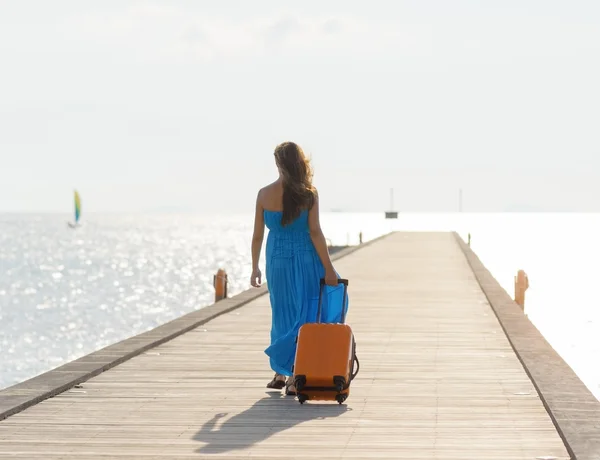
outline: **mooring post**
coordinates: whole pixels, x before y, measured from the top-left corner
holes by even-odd
[[[215,303],[227,297],[227,286],[228,282],[227,277],[225,270],[220,268],[217,273],[213,278],[213,285],[215,289]]]
[[[515,290],[514,299],[517,304],[524,310],[525,296],[525,292],[529,286],[528,278],[526,274],[523,270],[519,270],[517,274],[514,279],[515,281]]]

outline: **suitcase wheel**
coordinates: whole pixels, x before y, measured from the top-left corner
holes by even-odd
[[[346,381],[345,377],[341,376],[334,376],[333,378],[333,382],[338,392],[342,392],[346,383]]]
[[[300,404],[304,404],[304,402],[308,400],[308,396],[304,394],[298,394],[298,400]]]
[[[302,391],[306,384],[306,380],[307,380],[305,375],[297,375],[294,380],[294,387],[295,385],[297,391]]]
[[[340,404],[341,404],[346,400],[347,396],[348,395],[343,394],[339,394],[337,395],[336,396],[336,401]]]

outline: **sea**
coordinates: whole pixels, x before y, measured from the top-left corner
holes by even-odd
[[[0,214],[0,389],[18,383],[111,344],[148,330],[189,312],[213,303],[213,276],[220,267],[228,272],[230,296],[248,288],[251,269],[250,243],[253,224],[252,214],[226,215],[108,215],[88,213],[79,229],[73,230],[67,226],[68,216],[57,214]],[[323,230],[331,245],[353,245],[359,243],[359,233],[365,242],[391,231],[457,231],[466,241],[470,233],[472,248],[511,297],[514,291],[514,277],[521,268],[527,273],[530,286],[526,293],[525,312],[534,324],[598,399],[600,395],[600,304],[596,287],[600,276],[600,214],[552,213],[400,213],[397,219],[385,219],[383,213],[324,212],[321,216]],[[264,268],[264,249],[261,264]]]

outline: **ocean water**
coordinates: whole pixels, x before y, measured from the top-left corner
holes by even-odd
[[[229,295],[248,288],[251,264],[250,243],[253,215],[147,215],[135,216],[86,214],[82,227],[74,231],[65,225],[70,216],[48,214],[44,215],[0,215],[0,389],[20,382],[98,349],[149,329],[213,302],[212,277],[220,267],[225,268],[229,278]],[[600,275],[600,239],[600,214],[401,214],[397,220],[385,220],[382,213],[323,213],[321,219],[325,235],[333,245],[357,244],[360,231],[365,242],[393,230],[457,231],[464,239],[471,233],[472,247],[503,287],[512,295],[516,271],[522,268],[528,274],[530,287],[526,294],[526,313],[546,338],[596,396],[600,397],[600,304],[594,286]]]

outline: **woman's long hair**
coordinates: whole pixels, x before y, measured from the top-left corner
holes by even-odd
[[[309,160],[305,155],[301,147],[292,142],[284,142],[276,147],[274,154],[276,162],[282,176],[283,188],[283,208],[282,225],[286,225],[292,222],[305,209],[311,209],[316,199],[316,191],[312,184],[313,172]]]

